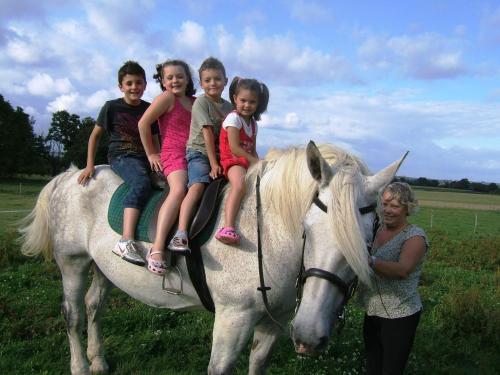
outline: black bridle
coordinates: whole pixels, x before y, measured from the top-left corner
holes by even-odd
[[[337,316],[343,325],[345,306],[354,293],[357,283],[357,276],[348,283],[344,282],[340,277],[335,274],[328,271],[316,268],[304,269],[304,256],[306,236],[304,231],[303,238],[302,255],[300,269],[296,281],[296,286],[297,292],[295,314],[299,308],[302,295],[303,285],[308,277],[316,277],[324,279],[330,282],[341,290],[344,296],[342,303],[337,312]],[[263,256],[260,232],[260,223],[259,216],[261,204],[260,191],[260,175],[257,175],[256,182],[256,198],[257,246],[259,277],[260,285],[257,290],[261,292],[265,309],[270,319],[280,327],[285,332],[284,328],[277,319],[275,319],[271,313],[267,293],[272,288],[265,285],[263,265]],[[327,206],[321,201],[317,192],[312,202],[324,212],[327,213]],[[376,211],[376,203],[371,205],[359,208],[359,212],[363,215],[372,212]],[[373,235],[375,235],[378,225],[378,216],[376,216],[373,227]]]
[[[343,326],[345,315],[345,307],[350,299],[354,294],[358,280],[356,276],[348,282],[346,282],[340,277],[334,273],[318,268],[310,268],[306,270],[304,266],[304,256],[306,241],[306,235],[304,230],[303,237],[302,256],[300,269],[296,281],[296,289],[297,291],[295,312],[297,312],[301,302],[303,289],[304,285],[308,277],[317,277],[328,281],[338,288],[343,293],[343,299],[339,307],[336,312],[337,317]],[[326,205],[319,199],[318,192],[311,202],[324,212],[327,213],[328,209]],[[376,212],[376,203],[359,208],[359,212],[363,215],[372,212]],[[377,215],[373,225],[373,240],[378,226],[378,217]]]

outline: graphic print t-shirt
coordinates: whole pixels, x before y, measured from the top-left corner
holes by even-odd
[[[138,122],[151,103],[142,100],[138,106],[128,105],[122,97],[105,103],[100,112],[97,121],[97,125],[103,127],[109,135],[108,160],[123,155],[146,157],[145,151],[141,141],[138,126]],[[152,125],[152,135],[158,134],[158,126],[156,122]]]

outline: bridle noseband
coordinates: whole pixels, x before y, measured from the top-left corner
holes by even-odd
[[[320,278],[328,281],[338,288],[339,288],[343,295],[343,299],[341,304],[337,311],[337,317],[343,325],[344,317],[345,307],[355,291],[358,280],[356,276],[350,281],[346,282],[340,277],[334,273],[318,268],[310,268],[305,271],[304,262],[304,255],[306,240],[306,234],[304,230],[303,237],[302,258],[299,273],[296,282],[297,295],[296,300],[296,307],[295,311],[297,312],[302,298],[303,287],[307,278],[312,277]],[[328,208],[319,198],[318,191],[311,202],[314,204],[325,213],[328,213]],[[376,203],[359,208],[359,212],[363,215],[372,212],[376,212]],[[376,231],[376,227],[378,227],[378,215],[374,222],[373,235]]]

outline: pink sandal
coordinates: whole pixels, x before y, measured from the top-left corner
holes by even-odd
[[[152,255],[159,254],[163,254],[163,252],[161,251],[152,251],[153,249],[151,248],[148,253],[146,258],[147,262],[147,267],[149,271],[157,275],[162,276],[166,273],[167,267],[167,265],[165,261],[160,261],[152,259]]]
[[[240,240],[240,236],[236,231],[234,227],[221,227],[216,234],[215,238],[221,242],[225,244],[231,245],[235,245],[239,244]]]

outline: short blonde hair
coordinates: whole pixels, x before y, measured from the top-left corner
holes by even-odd
[[[415,195],[409,184],[402,182],[393,182],[385,187],[382,191],[381,196],[386,192],[390,194],[392,198],[398,200],[399,203],[407,208],[408,215],[414,214],[418,209],[419,205],[418,201],[415,197]]]

